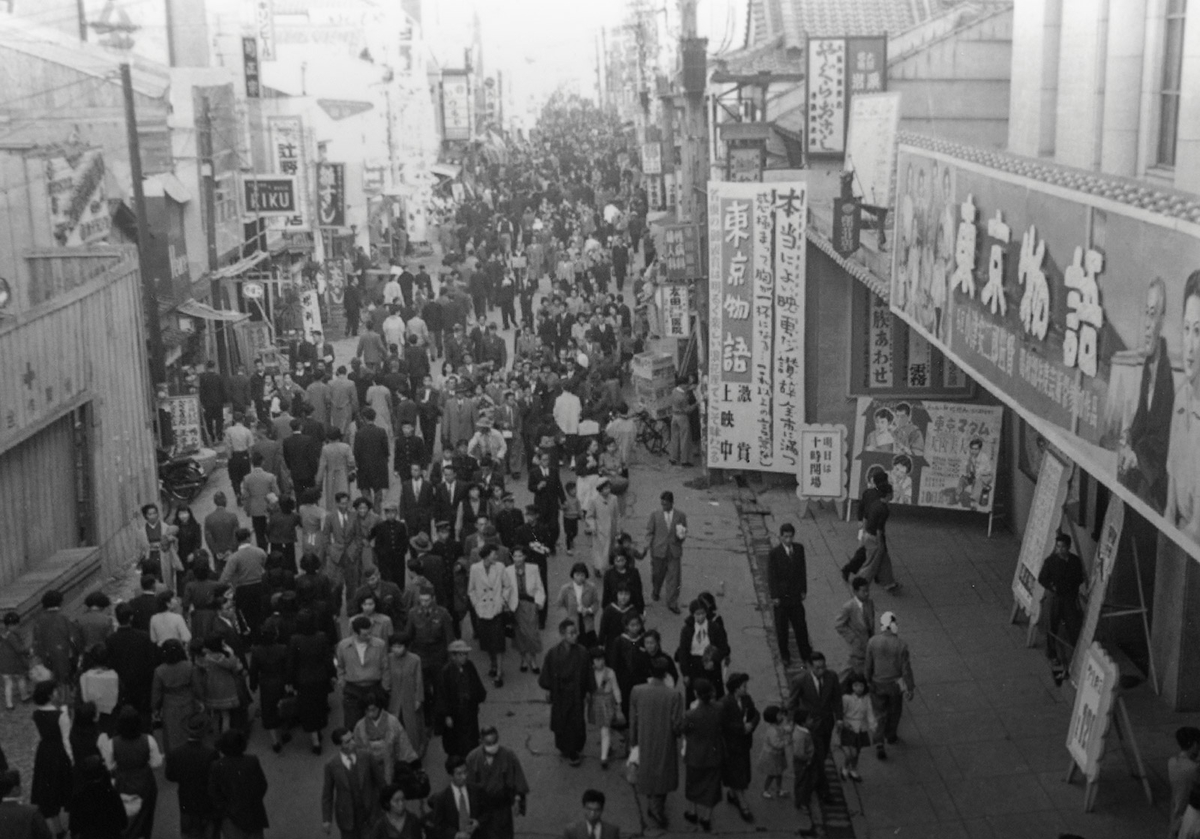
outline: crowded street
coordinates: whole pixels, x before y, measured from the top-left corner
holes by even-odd
[[[551,0],[56,0],[0,10],[0,195],[0,566],[0,839],[464,839],[673,837],[696,834],[921,839],[1200,839],[1200,467],[1200,214],[1200,33],[1183,0],[1065,3],[1043,0],[608,0],[582,5]]]

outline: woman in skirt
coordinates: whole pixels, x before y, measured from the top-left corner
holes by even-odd
[[[48,679],[35,685],[33,692],[35,707],[33,718],[39,737],[34,763],[32,786],[29,801],[36,807],[56,835],[63,833],[59,814],[69,802],[73,784],[72,759],[69,750],[69,737],[70,725],[65,707],[58,705],[58,684]]]
[[[514,610],[514,646],[520,658],[520,672],[526,672],[537,664],[537,657],[543,652],[538,621],[539,612],[546,602],[546,595],[538,569],[527,564],[527,548],[517,544],[512,551],[513,564],[504,569],[508,578],[510,590],[516,594],[516,604]]]
[[[481,561],[471,565],[469,573],[468,596],[477,618],[476,635],[482,649],[489,655],[490,664],[489,674],[496,688],[503,687],[503,658],[506,646],[506,637],[504,625],[505,610],[512,610],[517,602],[516,594],[505,575],[505,567],[497,561],[496,547],[491,544],[484,544],[479,551]]]
[[[588,711],[589,722],[600,729],[600,756],[602,769],[607,769],[613,727],[624,723],[621,708],[621,692],[615,672],[606,663],[606,653],[602,647],[596,646],[590,652],[593,668],[594,690],[589,694]]]

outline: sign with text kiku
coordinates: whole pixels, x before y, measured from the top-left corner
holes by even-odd
[[[1192,280],[1200,266],[1200,225],[1180,217],[1179,200],[1170,195],[1150,204],[1147,188],[997,152],[968,160],[952,154],[952,146],[938,152],[903,143],[899,149],[897,210],[890,302],[893,312],[1024,417],[1047,440],[1196,558],[1200,553],[1200,461],[1200,353],[1190,352],[1190,330],[1200,319],[1200,282]]]
[[[804,354],[803,327],[805,320],[807,183],[797,182],[746,184],[710,181],[708,193],[709,299],[710,324],[707,462],[710,467],[796,474],[800,464],[799,431],[804,419]]]
[[[1119,677],[1119,670],[1115,662],[1098,642],[1093,642],[1089,648],[1077,688],[1066,745],[1072,759],[1089,782],[1094,782],[1099,774],[1100,763],[1105,751],[1105,739],[1111,720]]]
[[[244,75],[246,88],[246,97],[251,98],[261,98],[261,70],[259,61],[257,41],[254,37],[242,37]]]
[[[871,485],[875,471],[887,472],[895,493],[891,503],[986,512],[992,510],[1003,407],[967,403],[858,397],[853,466],[851,474],[851,495],[857,498],[863,488]]]
[[[809,38],[807,44],[807,154],[812,155],[841,155],[846,152],[847,118],[854,95],[884,91],[887,83],[886,36],[867,38]]]
[[[294,116],[270,117],[268,121],[271,153],[275,172],[296,177],[296,212],[279,223],[285,232],[306,232],[310,229],[307,216],[308,172],[305,138],[302,119]]]
[[[660,308],[662,313],[663,331],[663,336],[667,338],[687,338],[690,334],[690,324],[691,290],[690,286],[677,284],[663,285],[659,290]]]
[[[267,218],[273,217],[284,218],[295,216],[298,210],[297,201],[297,185],[295,176],[273,175],[243,175],[243,215],[250,221],[256,216]]]
[[[663,235],[663,244],[659,256],[665,268],[667,282],[682,282],[698,278],[702,275],[700,226],[691,224],[665,225]]]
[[[320,162],[317,169],[318,189],[318,209],[319,225],[323,227],[342,227],[346,225],[345,188],[345,163]]]
[[[801,500],[840,500],[846,498],[848,473],[847,465],[848,435],[845,425],[812,425],[806,424],[801,427],[799,438],[800,465],[797,474],[798,484],[796,494]]]

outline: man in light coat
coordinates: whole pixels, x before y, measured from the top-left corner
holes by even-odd
[[[338,367],[336,378],[329,384],[331,404],[329,426],[340,430],[344,439],[348,439],[353,419],[358,410],[359,404],[357,388],[354,382],[349,379],[347,368],[343,365]]]
[[[674,508],[674,500],[672,491],[664,491],[660,496],[661,510],[650,514],[646,532],[647,547],[652,560],[652,597],[654,601],[660,600],[660,594],[665,596],[667,606],[674,614],[680,614],[678,602],[681,583],[681,564],[683,543],[687,532],[687,516]]]
[[[585,515],[593,534],[591,547],[592,563],[597,576],[602,577],[609,566],[609,558],[620,530],[619,499],[612,494],[610,480],[606,477],[602,477],[597,484],[597,492],[588,503]]]
[[[844,679],[854,672],[865,676],[867,644],[874,632],[875,622],[875,609],[873,601],[870,597],[870,582],[864,578],[856,576],[852,581],[853,597],[843,605],[834,624],[835,629],[839,635],[848,645],[848,659]]]

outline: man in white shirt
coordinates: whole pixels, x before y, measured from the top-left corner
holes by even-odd
[[[401,286],[399,280],[402,269],[398,262],[393,258],[389,271],[389,278],[383,289],[383,296],[384,304],[390,306],[399,304],[403,298]]]
[[[564,387],[556,397],[553,408],[553,416],[556,423],[565,436],[565,448],[567,456],[572,458],[578,453],[579,443],[579,426],[582,409],[581,401],[577,395]]]
[[[453,837],[457,839],[470,839],[478,827],[481,811],[482,789],[468,782],[468,771],[462,755],[451,755],[446,759],[445,768],[452,781],[445,790],[430,797],[428,803],[434,835],[440,837]]]
[[[394,346],[398,351],[402,351],[405,345],[406,333],[405,321],[400,314],[400,307],[393,303],[389,308],[389,314],[382,324],[382,332],[385,344],[390,352]]]

